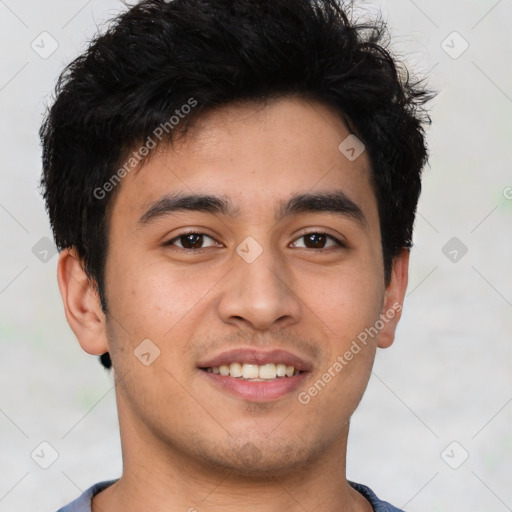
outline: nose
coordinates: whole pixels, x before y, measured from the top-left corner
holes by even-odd
[[[248,327],[254,330],[260,331],[286,327],[299,321],[302,307],[301,302],[293,290],[292,274],[283,258],[277,257],[270,248],[265,248],[261,254],[253,261],[245,259],[237,253],[233,253],[233,268],[227,277],[218,306],[218,313],[223,322]]]

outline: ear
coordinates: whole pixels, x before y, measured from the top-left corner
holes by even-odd
[[[401,316],[405,294],[408,282],[408,275],[409,259],[410,253],[409,249],[402,249],[400,253],[394,258],[390,281],[386,288],[381,316],[384,325],[379,334],[378,348],[387,348],[393,344],[397,325]]]
[[[102,310],[100,301],[96,286],[91,283],[84,270],[75,249],[63,249],[59,256],[57,275],[58,283],[68,323],[76,336],[83,350],[90,354],[100,355],[108,351],[105,316]]]

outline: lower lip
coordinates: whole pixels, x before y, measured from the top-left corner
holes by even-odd
[[[266,382],[262,381],[249,381],[238,378],[216,374],[202,370],[200,370],[212,383],[232,395],[247,400],[261,402],[277,400],[291,393],[299,387],[307,375],[307,372],[303,372],[297,375],[290,377],[277,378]]]

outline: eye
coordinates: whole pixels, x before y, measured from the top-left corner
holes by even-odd
[[[312,232],[301,235],[297,240],[304,239],[305,243],[302,247],[306,248],[317,249],[324,249],[332,247],[346,247],[346,245],[342,242],[336,238],[323,232]],[[327,247],[325,245],[328,240],[330,240],[334,243]]]
[[[166,246],[175,246],[185,250],[198,250],[209,247],[213,247],[221,245],[213,238],[203,233],[192,232],[183,233],[175,237],[164,244]],[[297,240],[305,239],[302,246],[294,244],[295,247],[311,249],[328,249],[334,247],[344,248],[346,245],[335,237],[323,232],[312,232],[301,235]],[[205,239],[213,242],[208,245],[204,246]],[[326,245],[330,241],[331,245]]]
[[[190,232],[188,233],[184,233],[168,241],[163,245],[169,246],[176,245],[176,246],[186,250],[202,249],[204,240],[208,239],[214,242],[208,246],[214,246],[218,243],[211,237],[202,233]],[[174,243],[178,241],[178,244]]]

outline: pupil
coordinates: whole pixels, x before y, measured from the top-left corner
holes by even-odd
[[[201,248],[202,236],[203,235],[191,233],[183,236],[182,239],[182,243],[186,248]],[[319,247],[325,243],[325,235],[316,233],[305,236],[306,238],[313,247]],[[186,242],[183,244],[183,238]]]
[[[322,245],[322,241],[324,241],[325,235],[321,234],[311,234],[307,236],[307,239],[312,243],[314,247],[319,247],[317,246]],[[317,238],[317,242],[315,242],[312,240],[316,237]]]
[[[202,235],[198,234],[192,234],[194,233],[183,236],[185,237],[186,242],[187,243],[183,244],[186,248],[191,248],[187,246],[190,243],[194,249],[198,247],[200,248],[202,239]],[[194,244],[193,239],[197,238],[196,242]]]

